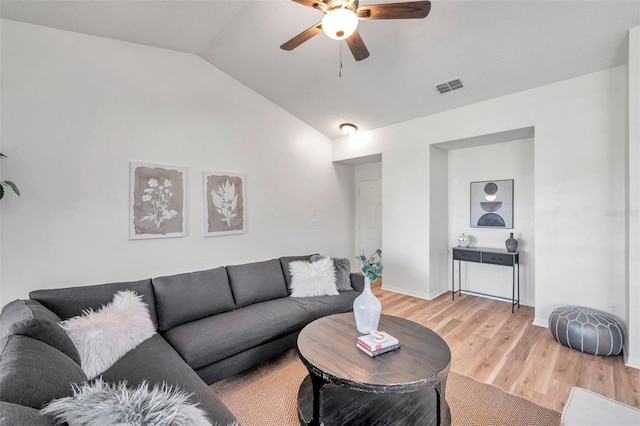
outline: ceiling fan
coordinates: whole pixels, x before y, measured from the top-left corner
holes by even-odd
[[[364,60],[369,56],[369,52],[357,30],[358,20],[381,19],[417,19],[424,18],[430,13],[431,1],[419,1],[370,5],[359,7],[359,0],[292,0],[298,3],[318,10],[325,14],[321,22],[307,29],[280,46],[284,50],[292,50],[319,33],[323,31],[331,38],[337,40],[345,40],[351,51],[356,61]]]

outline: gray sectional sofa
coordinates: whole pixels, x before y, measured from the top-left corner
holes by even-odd
[[[86,309],[97,309],[110,302],[116,292],[126,289],[136,291],[147,305],[157,333],[129,352],[102,374],[103,380],[114,383],[126,380],[129,386],[135,386],[145,381],[150,384],[167,382],[191,394],[190,400],[197,402],[214,424],[232,424],[236,419],[209,388],[209,384],[247,369],[295,347],[297,335],[305,325],[320,317],[352,310],[353,301],[364,288],[362,275],[350,274],[353,291],[342,291],[339,295],[302,298],[289,297],[291,280],[288,263],[297,260],[309,260],[309,256],[294,256],[253,263],[131,282],[32,291],[29,300],[17,300],[5,306],[0,315],[0,424],[53,424],[53,418],[40,415],[38,409],[51,400],[72,395],[71,384],[80,384],[88,380],[80,367],[80,359],[73,345],[57,322],[79,315]]]

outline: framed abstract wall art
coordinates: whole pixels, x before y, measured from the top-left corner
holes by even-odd
[[[181,237],[185,236],[185,202],[186,168],[171,166],[130,162],[130,216],[129,239],[139,239]]]
[[[238,234],[246,232],[246,220],[245,175],[236,173],[203,171],[204,205],[204,236],[216,236]]]
[[[476,228],[492,228],[513,229],[513,196],[514,180],[496,180],[492,181],[470,182],[470,226]]]

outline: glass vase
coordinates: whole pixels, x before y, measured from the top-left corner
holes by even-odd
[[[353,307],[357,330],[361,333],[368,334],[372,331],[377,329],[381,313],[381,302],[376,297],[371,290],[371,284],[369,278],[365,276],[364,281],[364,291],[354,300]]]

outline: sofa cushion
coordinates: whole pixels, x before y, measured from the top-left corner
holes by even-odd
[[[285,280],[280,263],[277,259],[267,261],[239,265],[227,266],[227,270],[235,302],[237,307],[242,307],[255,303],[289,296]]]
[[[180,354],[192,368],[197,369],[283,335],[291,333],[300,329],[306,325],[308,316],[303,305],[292,302],[290,297],[286,297],[255,304],[232,311],[178,326],[162,334],[167,340]]]
[[[362,293],[351,290],[349,291],[342,292],[337,296],[326,296],[302,298],[291,298],[293,303],[299,304],[305,311],[307,316],[307,322],[309,323],[319,318],[334,314],[348,312],[353,309],[353,300]]]
[[[26,336],[16,335],[9,335],[0,345],[0,400],[39,409],[44,404],[53,399],[72,395],[71,383],[80,384],[86,380],[86,376],[78,364],[58,350],[44,343]]]
[[[109,303],[113,298],[114,294],[121,290],[131,290],[142,296],[143,300],[147,305],[149,310],[150,316],[157,329],[157,319],[155,298],[150,278],[136,282],[125,282],[86,286],[55,289],[36,290],[29,293],[30,299],[36,300],[52,311],[62,319],[65,319],[80,315],[85,310],[90,308],[95,310]]]
[[[125,380],[130,387],[135,387],[145,381],[152,385],[165,382],[191,394],[190,398],[192,402],[198,403],[200,408],[206,411],[209,418],[213,424],[227,425],[237,421],[225,406],[192,369],[185,362],[180,356],[160,335],[156,334],[128,353],[110,368],[102,374],[103,380],[116,383]]]
[[[40,426],[53,426],[55,422],[54,418],[48,415],[41,415],[39,410],[33,408],[7,402],[0,401],[0,425],[17,425]]]
[[[311,261],[312,256],[320,256],[315,254],[314,255],[300,256],[288,256],[279,258],[284,276],[289,295],[290,294],[291,282],[292,278],[290,272],[289,263],[296,261]]]
[[[194,370],[198,369],[261,344],[300,330],[308,323],[322,316],[350,311],[353,301],[360,293],[353,291],[348,291],[335,296],[325,296],[309,298],[296,298],[288,297],[267,301],[178,326],[162,334]]]
[[[165,331],[177,325],[196,320],[212,315],[234,309],[235,305],[226,270],[223,266],[215,269],[156,278],[152,280],[157,305],[158,321],[158,327],[159,331]]]
[[[4,307],[0,316],[0,339],[13,334],[27,336],[40,341],[53,347],[59,350],[71,358],[80,365],[80,356],[75,346],[67,334],[58,323],[60,319],[59,317],[36,301],[30,300],[15,300]]]

